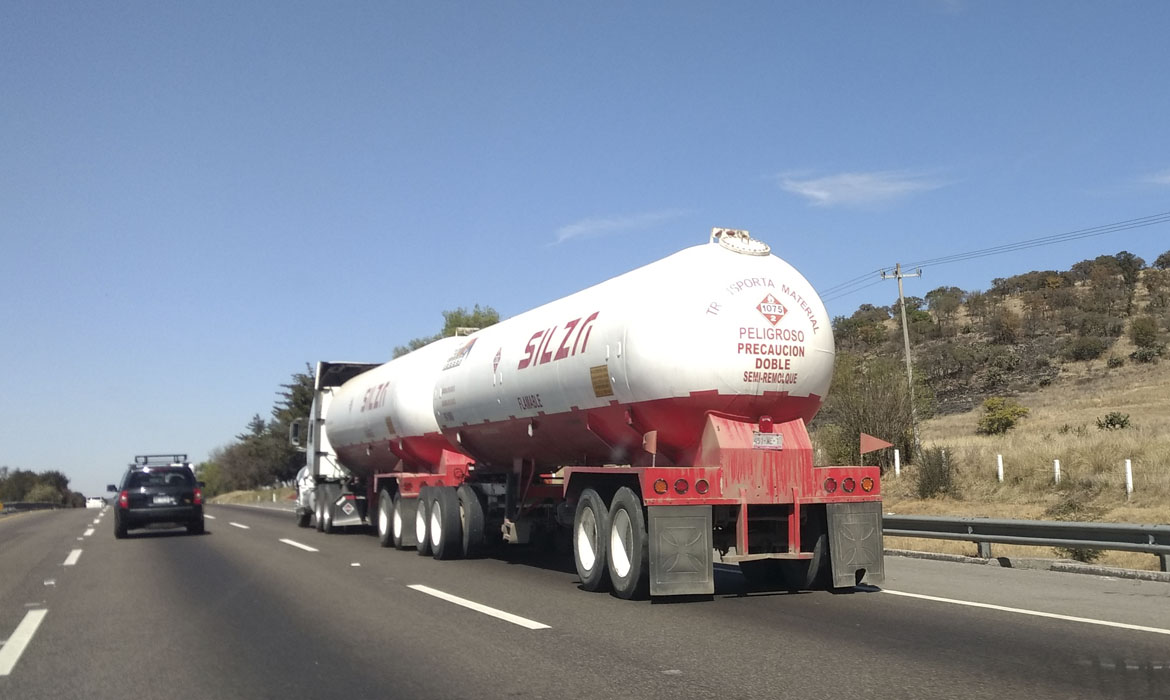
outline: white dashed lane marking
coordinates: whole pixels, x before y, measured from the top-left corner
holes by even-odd
[[[63,563],[63,566],[72,566],[76,564],[78,560],[82,553],[82,549],[73,549]]]
[[[1160,628],[1065,615],[1011,607],[918,594],[882,589],[883,593],[910,598],[999,611],[1095,625],[1157,634],[1170,635],[1170,629]]]
[[[83,534],[84,537],[87,537],[92,536],[96,529],[92,528],[88,528]]]
[[[550,629],[548,625],[526,618],[503,611],[463,598],[420,584],[407,586],[412,589],[455,604],[526,628],[531,630]]]
[[[234,522],[229,522],[230,525],[235,527],[237,528],[244,529],[246,530],[251,528],[249,526]]]
[[[45,609],[29,610],[8,641],[0,649],[0,677],[9,675],[25,649],[33,637],[47,613]]]
[[[319,550],[310,546],[288,539],[281,539],[280,542],[284,543],[297,548],[310,552],[318,552]]]

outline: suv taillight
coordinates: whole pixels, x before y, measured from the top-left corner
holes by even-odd
[[[195,505],[202,505],[203,501],[201,488],[197,487],[194,489],[193,500]]]
[[[128,494],[128,490],[122,490],[119,496],[118,503],[119,507],[124,509],[128,508],[128,501],[129,499]]]

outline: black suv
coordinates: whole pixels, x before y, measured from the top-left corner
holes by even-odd
[[[164,464],[153,462],[158,455],[136,456],[136,463],[128,468],[119,486],[109,485],[107,490],[117,493],[114,524],[116,539],[126,538],[128,530],[158,523],[185,526],[189,534],[202,534],[204,530],[202,484],[196,480],[190,467],[185,461],[185,455],[173,455],[174,461]]]

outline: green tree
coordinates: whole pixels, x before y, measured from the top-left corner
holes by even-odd
[[[1140,348],[1154,348],[1158,346],[1159,336],[1157,321],[1152,317],[1147,315],[1134,318],[1130,327],[1130,337],[1133,343]]]
[[[913,443],[911,402],[903,362],[897,357],[878,357],[866,358],[847,352],[838,354],[829,396],[824,408],[815,420],[818,432],[818,442],[831,462],[839,464],[859,464],[861,459],[859,441],[861,432],[867,433],[891,442],[905,454],[911,454]],[[921,417],[927,417],[931,410],[931,393],[916,373],[915,395]],[[883,452],[877,455],[878,463],[884,468],[892,457]]]
[[[28,502],[37,503],[44,503],[63,504],[64,500],[63,494],[50,483],[45,481],[37,482],[24,496],[23,500]]]
[[[983,402],[982,407],[983,414],[980,418],[976,429],[976,433],[991,435],[1003,434],[1015,426],[1017,422],[1028,415],[1029,409],[1010,399],[999,397],[990,397]]]
[[[1170,269],[1170,250],[1167,251],[1159,255],[1154,262],[1154,267],[1160,270],[1165,270]]]
[[[417,338],[410,340],[405,346],[395,346],[392,357],[396,358],[425,346],[441,338],[457,335],[461,329],[482,329],[499,322],[499,313],[490,306],[481,307],[477,303],[470,312],[464,307],[459,307],[453,310],[443,311],[444,323],[443,329],[436,335]]]

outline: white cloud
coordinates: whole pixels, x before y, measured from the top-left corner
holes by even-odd
[[[802,178],[796,175],[780,175],[779,180],[781,188],[790,193],[803,197],[815,206],[832,207],[836,206],[851,207],[883,204],[915,194],[944,187],[946,183],[923,174],[901,171],[881,171],[868,173],[848,173],[810,178]]]
[[[1161,186],[1170,186],[1170,169],[1161,172],[1148,175],[1141,179],[1143,183]]]
[[[647,228],[660,223],[686,215],[688,212],[681,210],[664,210],[655,212],[649,212],[620,217],[600,218],[589,218],[559,228],[556,232],[556,239],[553,245],[559,244],[572,239],[594,237]]]

